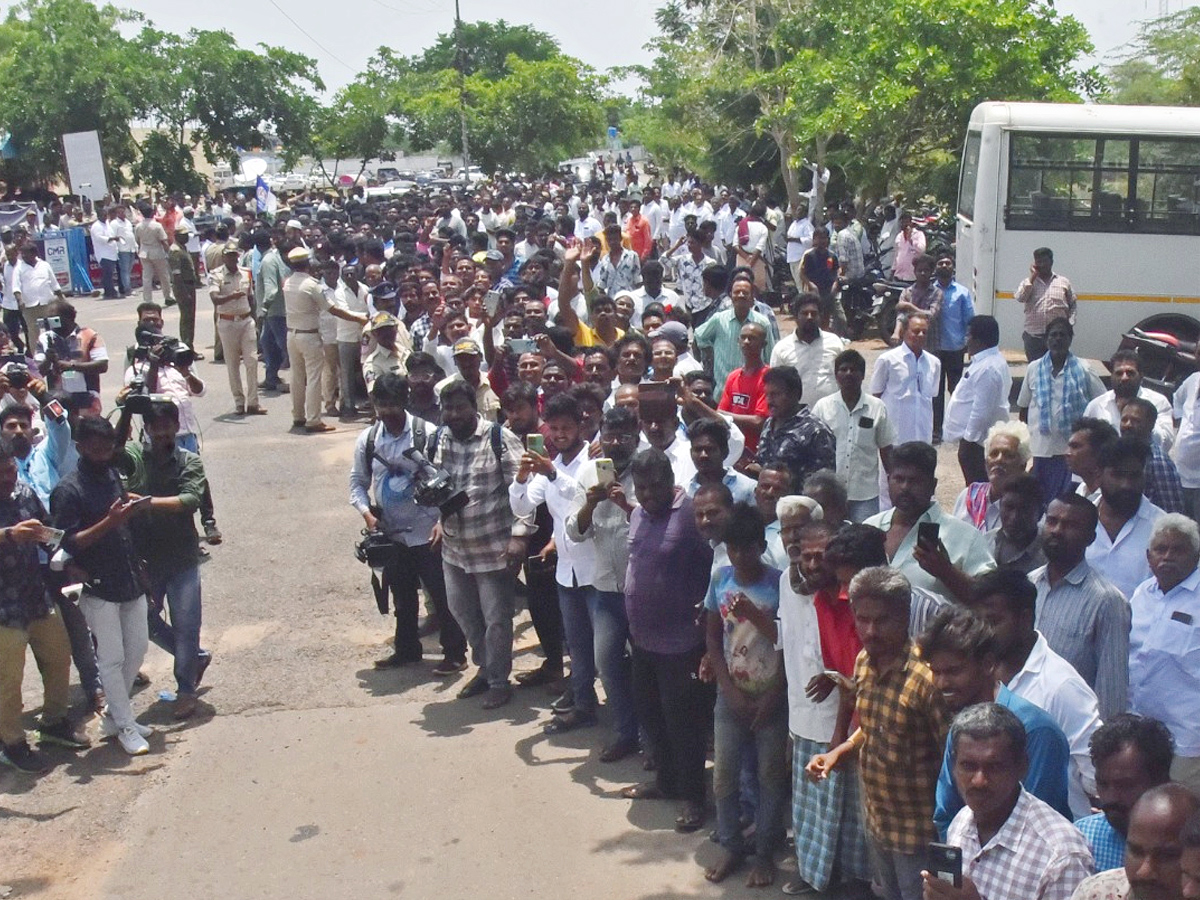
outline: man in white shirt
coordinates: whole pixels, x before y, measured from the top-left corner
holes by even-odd
[[[48,315],[48,305],[56,299],[63,299],[64,295],[53,270],[47,262],[39,257],[36,244],[30,242],[23,245],[20,250],[20,260],[14,269],[10,286],[11,295],[16,299],[21,309],[31,343],[35,342],[40,331],[37,320]]]
[[[1154,429],[1165,453],[1171,449],[1175,436],[1171,403],[1164,395],[1152,389],[1144,387],[1140,359],[1135,350],[1118,350],[1113,356],[1110,363],[1112,389],[1090,401],[1084,412],[1084,416],[1102,419],[1119,430],[1121,414],[1127,402],[1135,397],[1149,401],[1155,406],[1158,414]]]
[[[119,296],[124,299],[132,292],[131,275],[137,247],[132,225],[129,220],[126,206],[122,203],[113,207],[113,213],[106,224],[111,235],[117,238],[116,246],[118,254]]]
[[[1044,637],[1035,629],[1037,590],[1027,576],[1015,569],[1001,569],[978,578],[972,593],[970,607],[994,629],[999,660],[996,675],[1012,692],[1049,713],[1066,735],[1071,753],[1068,793],[1071,810],[1078,819],[1092,812],[1090,797],[1096,794],[1095,770],[1089,749],[1090,737],[1101,724],[1096,695],[1070,663],[1052,650]]]
[[[143,220],[133,229],[138,246],[138,253],[142,263],[143,293],[143,300],[148,302],[152,299],[153,285],[157,278],[163,292],[165,306],[174,304],[168,263],[169,239],[163,225],[154,219],[152,209],[147,205],[141,209]]]
[[[987,480],[984,440],[992,426],[1009,418],[1009,398],[1012,382],[1007,362],[999,350],[999,325],[993,316],[977,315],[969,321],[967,332],[967,350],[971,361],[949,401],[943,427],[943,439],[949,441],[958,440],[958,461],[967,485]]]
[[[583,240],[594,237],[600,233],[603,227],[601,222],[591,215],[589,207],[585,202],[580,202],[574,232],[576,239]]]
[[[866,370],[865,360],[857,350],[849,349],[840,353],[833,363],[839,391],[820,400],[812,408],[813,415],[825,423],[836,436],[837,475],[844,481],[847,490],[849,519],[858,524],[879,512],[880,462],[885,470],[889,469],[892,447],[895,442],[895,430],[882,401],[862,391]]]
[[[118,246],[119,239],[111,233],[107,221],[111,214],[111,210],[98,207],[96,219],[89,228],[94,254],[100,266],[104,299],[117,299],[120,295],[116,285],[119,255]]]
[[[1200,506],[1200,401],[1200,372],[1191,374],[1177,389],[1173,398],[1173,416],[1178,430],[1174,450],[1174,460],[1179,473],[1184,493],[1186,512],[1195,519]]]
[[[1134,438],[1122,437],[1104,447],[1100,461],[1100,500],[1097,506],[1099,517],[1095,540],[1086,551],[1086,558],[1091,566],[1115,585],[1127,598],[1131,598],[1135,588],[1152,574],[1145,554],[1154,522],[1165,513],[1144,496],[1146,459],[1149,447]]]
[[[808,293],[799,295],[794,303],[792,311],[796,321],[796,331],[777,342],[770,356],[770,367],[791,366],[799,372],[803,386],[802,401],[813,408],[820,400],[837,392],[834,374],[834,359],[846,348],[846,342],[838,335],[820,329],[820,296]]]
[[[876,361],[868,389],[870,393],[882,400],[895,427],[897,444],[912,441],[932,442],[933,432],[933,402],[939,388],[940,362],[935,355],[924,350],[930,321],[927,315],[911,314],[900,317],[902,344],[882,354]]]
[[[794,284],[799,287],[802,282],[799,266],[804,255],[811,247],[814,228],[806,206],[801,205],[787,229],[785,258],[792,275]]]

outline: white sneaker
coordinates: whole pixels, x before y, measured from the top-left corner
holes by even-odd
[[[124,750],[131,756],[136,756],[148,754],[150,749],[149,744],[136,728],[131,727],[127,727],[120,732],[117,737]]]
[[[100,720],[99,732],[102,739],[109,739],[117,737],[120,733],[120,729],[110,715],[104,714]],[[144,738],[148,737],[154,733],[153,729],[135,721],[134,726],[140,736]]]

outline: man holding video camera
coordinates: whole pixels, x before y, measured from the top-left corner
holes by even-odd
[[[206,386],[190,367],[196,358],[193,349],[176,338],[162,335],[164,320],[161,306],[153,302],[144,302],[138,305],[138,324],[135,330],[137,345],[133,351],[133,359],[124,376],[125,388],[118,395],[119,402],[131,393],[163,394],[174,402],[178,410],[179,426],[176,443],[188,452],[200,454],[200,424],[191,399],[205,395]],[[211,492],[206,483],[200,508],[201,520],[209,544],[220,544],[223,538],[215,520]]]
[[[440,627],[439,636],[444,658],[433,670],[434,675],[448,676],[466,669],[466,638],[448,608],[440,547],[431,538],[440,515],[437,507],[421,505],[416,499],[419,486],[419,464],[411,458],[413,448],[425,455],[438,427],[406,412],[408,385],[406,377],[391,371],[375,379],[370,394],[378,422],[362,432],[356,443],[350,482],[350,502],[362,516],[369,532],[380,532],[392,542],[377,599],[385,612],[389,590],[396,615],[394,653],[374,663],[377,669],[390,669],[421,661],[422,651],[418,629],[418,578],[432,602]]]

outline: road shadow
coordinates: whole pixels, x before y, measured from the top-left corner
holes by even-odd
[[[538,718],[539,712],[521,703],[522,694],[514,692],[513,699],[506,705],[494,710],[481,709],[482,696],[459,700],[454,693],[447,701],[427,703],[418,717],[412,721],[429,735],[435,737],[456,737],[468,734],[478,725],[490,722],[505,721],[515,726],[527,726]]]

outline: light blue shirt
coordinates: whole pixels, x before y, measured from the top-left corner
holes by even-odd
[[[722,479],[722,483],[731,491],[734,503],[746,503],[753,504],[756,482],[745,475],[732,469],[727,469]],[[692,478],[685,488],[688,498],[694,498],[701,485],[697,477]]]
[[[73,447],[69,423],[57,421],[48,414],[42,419],[46,437],[22,460],[17,460],[18,480],[32,488],[45,507],[49,510],[49,496],[62,477],[74,469],[68,458]]]
[[[946,514],[935,501],[915,523],[898,546],[890,564],[901,571],[912,585],[923,588],[948,600],[954,599],[948,588],[939,580],[922,569],[913,555],[920,523],[931,522],[939,525],[939,538],[946,549],[952,564],[969,576],[973,577],[995,569],[995,563],[990,553],[985,535],[971,526]],[[864,523],[888,533],[895,512],[894,507],[869,518]]]
[[[1151,576],[1146,554],[1152,529],[1156,520],[1164,514],[1163,510],[1143,497],[1137,511],[1122,527],[1115,540],[1111,539],[1102,522],[1097,522],[1095,539],[1086,551],[1085,556],[1091,567],[1115,585],[1126,598],[1132,598],[1135,588]]]
[[[1130,707],[1133,712],[1161,720],[1167,725],[1175,739],[1177,757],[1200,758],[1200,569],[1196,569],[1182,582],[1164,594],[1153,577],[1138,586],[1131,599],[1132,621],[1130,636]]]
[[[1104,813],[1097,813],[1075,820],[1075,825],[1083,835],[1092,851],[1097,873],[1117,869],[1123,867],[1126,841],[1124,836],[1117,832],[1108,821]]]
[[[948,286],[937,285],[943,291],[943,301],[938,319],[940,323],[940,350],[960,350],[966,347],[968,322],[976,315],[969,290],[954,279]]]

